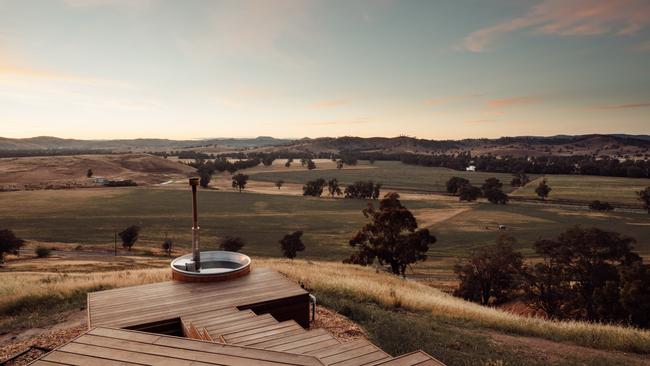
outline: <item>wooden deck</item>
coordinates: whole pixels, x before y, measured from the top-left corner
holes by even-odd
[[[445,366],[441,362],[421,351],[394,358],[364,338],[342,343],[324,329],[309,330],[309,312],[308,293],[295,283],[277,272],[267,269],[254,269],[249,275],[225,282],[199,283],[167,282],[91,293],[88,298],[89,331],[71,342],[49,353],[34,363],[34,365],[180,365],[196,366],[225,365],[231,366],[260,365],[266,366],[285,365],[368,366],[373,365],[396,366]]]
[[[127,330],[100,327],[92,330],[49,353],[32,364],[39,366],[68,365],[104,365],[108,366],[125,365],[176,365],[199,366],[220,365],[239,366],[258,365],[271,366],[290,365],[319,366],[323,365],[318,359],[312,356],[299,355],[194,340]]]
[[[202,283],[193,283],[173,281],[95,292],[88,294],[88,320],[89,328],[101,326],[124,328],[176,318],[204,313],[208,316],[223,309],[236,308],[240,309],[249,308],[257,311],[270,313],[279,320],[295,319],[302,327],[308,327],[309,319],[309,311],[308,292],[282,275],[272,270],[264,268],[252,269],[249,275],[224,282]]]

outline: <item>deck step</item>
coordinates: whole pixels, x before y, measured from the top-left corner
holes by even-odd
[[[441,366],[445,366],[444,364],[426,353],[422,351],[417,351],[412,353],[407,354],[376,364],[378,366]]]
[[[239,343],[241,345],[245,345],[257,348],[267,349],[268,348],[294,342],[298,342],[306,339],[310,339],[325,334],[330,334],[326,330],[318,329],[308,331],[301,328],[302,329],[286,333],[243,342]]]
[[[280,334],[292,330],[303,329],[295,321],[291,320],[272,324],[265,325],[259,322],[257,327],[246,329],[242,329],[235,331],[222,331],[220,335],[227,343],[234,344],[239,344],[240,341],[246,341],[263,337]]]
[[[354,340],[318,350],[309,352],[304,354],[316,356],[326,365],[347,366],[352,366],[371,365],[391,359],[390,355],[386,353],[370,342],[364,339]]]
[[[211,325],[205,327],[210,333],[214,338],[219,338],[221,335],[226,334],[258,328],[263,326],[277,324],[277,320],[268,314],[263,314],[265,315],[260,316],[223,324]]]

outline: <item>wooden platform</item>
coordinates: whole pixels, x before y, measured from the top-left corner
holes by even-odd
[[[236,366],[259,365],[271,366],[290,365],[319,366],[323,365],[318,359],[312,356],[297,355],[257,349],[246,347],[227,345],[133,331],[100,327],[92,330],[49,353],[32,364],[39,366],[68,365],[104,365],[108,366],[123,365],[184,365],[191,366],[226,365]]]
[[[71,342],[49,353],[33,364],[38,365],[181,365],[195,366],[226,365],[234,366],[255,365],[271,366],[284,365],[368,366],[374,365],[397,366],[444,366],[441,362],[421,351],[394,358],[364,338],[342,343],[324,329],[309,330],[309,294],[295,283],[277,272],[267,269],[254,269],[249,275],[225,282],[199,283],[167,282],[91,293],[88,298],[89,331]]]
[[[279,320],[293,319],[304,327],[309,327],[309,302],[308,293],[297,284],[275,271],[264,268],[252,269],[249,275],[223,282],[205,283],[192,283],[173,281],[95,292],[88,294],[88,320],[89,328],[100,326],[124,328],[174,319],[186,316],[194,316],[201,313],[209,314],[227,308],[250,309],[260,313],[269,313]]]

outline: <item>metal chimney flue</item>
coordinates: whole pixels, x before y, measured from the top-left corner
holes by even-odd
[[[193,260],[194,264],[193,268],[195,272],[200,272],[200,261],[199,234],[198,218],[197,209],[197,189],[199,182],[199,178],[190,178],[189,181],[192,191],[192,201],[193,215],[192,238],[192,246]]]

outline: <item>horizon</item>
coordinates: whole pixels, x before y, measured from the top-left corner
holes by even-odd
[[[474,138],[600,134],[646,134],[650,114],[650,3],[643,0],[610,1],[604,0],[544,0],[471,2],[410,2],[361,0],[345,2],[279,0],[271,2],[257,0],[176,2],[165,0],[53,0],[34,6],[28,2],[0,0],[0,127],[5,137],[50,136],[79,139],[131,139],[140,136],[168,139],[195,139],[199,136],[285,136],[290,139],[321,136],[417,136],[424,139],[447,140]]]
[[[650,137],[650,134],[603,133],[590,133],[586,134],[577,134],[573,135],[569,134],[541,135],[507,135],[496,137],[480,137],[449,139],[434,139],[408,135],[388,136],[380,136],[376,135],[367,137],[351,135],[331,136],[320,136],[312,137],[308,136],[298,137],[286,137],[267,135],[237,137],[235,136],[210,137],[180,138],[135,137],[129,138],[69,138],[57,136],[44,135],[25,137],[14,137],[0,136],[0,139],[8,139],[23,140],[43,138],[51,138],[65,140],[94,141],[140,140],[158,140],[181,141],[196,141],[221,140],[247,140],[264,138],[268,138],[276,140],[287,140],[298,141],[307,139],[312,140],[331,138],[335,139],[342,138],[358,138],[367,139],[378,138],[393,139],[402,137],[415,139],[435,141],[450,141],[473,140],[480,140],[484,139],[491,140],[496,140],[504,138],[557,138],[568,137],[566,138],[589,136],[608,136],[628,138],[645,137]]]

